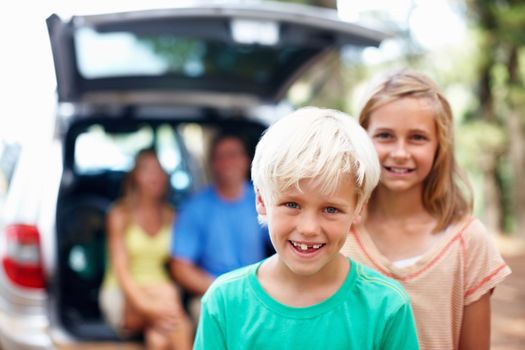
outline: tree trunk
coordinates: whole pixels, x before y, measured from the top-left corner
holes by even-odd
[[[509,58],[507,67],[509,75],[509,87],[508,100],[509,112],[505,119],[509,142],[509,146],[508,153],[512,171],[512,202],[513,213],[516,220],[515,231],[520,237],[525,238],[525,127],[523,121],[525,119],[522,114],[524,106],[522,99],[525,98],[525,90],[522,85],[519,75],[518,48],[515,46],[509,50]]]
[[[502,189],[498,180],[498,157],[497,150],[492,150],[486,154],[480,166],[483,171],[484,215],[484,222],[492,232],[497,233],[503,232],[503,219],[504,217]],[[493,84],[491,77],[495,62],[492,51],[488,49],[492,43],[493,39],[491,33],[486,33],[485,40],[486,52],[488,53],[482,61],[480,69],[480,79],[478,87],[478,96],[480,103],[480,109],[477,115],[485,121],[495,123],[496,119],[494,111],[494,97],[492,89]]]
[[[483,183],[484,205],[484,216],[482,220],[487,226],[490,231],[494,233],[501,233],[503,224],[503,212],[501,204],[501,200],[502,194],[497,177],[497,156],[487,153],[483,160],[482,168],[483,170]]]
[[[510,141],[509,150],[509,156],[512,172],[512,183],[513,205],[512,205],[514,217],[516,218],[516,224],[515,229],[517,234],[523,238],[525,238],[525,150],[524,129],[520,114],[518,110],[513,110],[506,116],[506,123],[508,136]]]

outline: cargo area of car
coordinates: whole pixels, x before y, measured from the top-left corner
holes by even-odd
[[[176,209],[183,200],[207,183],[204,160],[207,144],[215,133],[225,130],[238,133],[244,137],[251,152],[265,127],[260,123],[240,118],[219,119],[215,118],[188,119],[126,118],[117,120],[100,117],[81,121],[69,127],[64,145],[64,171],[57,202],[56,235],[57,264],[56,273],[50,286],[56,308],[56,316],[62,328],[72,337],[86,341],[119,341],[119,337],[105,322],[99,308],[98,295],[108,261],[106,246],[106,216],[113,202],[120,196],[122,182],[134,155],[139,149],[154,147],[161,159],[177,158],[176,162],[167,167],[171,185],[170,201]],[[105,156],[99,152],[110,152],[102,148],[99,142],[105,142],[112,146],[125,144],[128,159],[120,164],[115,163],[107,164],[100,160]],[[96,141],[97,145],[87,142],[90,136]],[[94,162],[84,161],[81,156]],[[141,340],[140,335],[133,340]],[[113,159],[120,158],[112,154]]]

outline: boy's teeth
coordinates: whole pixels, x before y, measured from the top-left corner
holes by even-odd
[[[308,246],[308,245],[304,243],[300,243],[293,241],[290,242],[296,247],[304,251],[308,250],[310,248],[318,249],[323,245],[321,244],[313,244],[312,246]]]

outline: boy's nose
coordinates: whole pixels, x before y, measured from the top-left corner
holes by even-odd
[[[301,216],[298,227],[298,231],[302,234],[307,236],[311,236],[319,234],[320,230],[320,226],[318,216],[314,213],[303,213]]]

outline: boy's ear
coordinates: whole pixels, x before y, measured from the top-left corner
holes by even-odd
[[[256,210],[259,216],[266,216],[267,212],[265,204],[263,199],[258,189],[256,191]]]
[[[365,215],[366,209],[368,202],[365,202],[359,210],[357,214],[355,215],[352,223],[353,225],[357,225],[361,223],[364,215]]]

